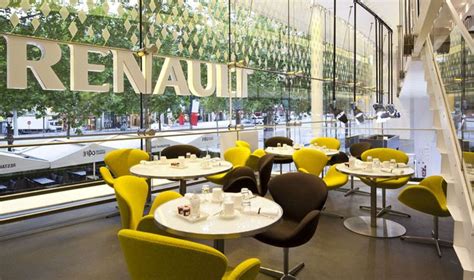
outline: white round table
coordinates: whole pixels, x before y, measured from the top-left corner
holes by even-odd
[[[403,174],[396,174],[388,171],[384,171],[384,169],[373,169],[370,171],[365,170],[362,166],[352,169],[348,167],[346,163],[336,164],[336,168],[339,172],[365,179],[374,183],[369,185],[371,188],[371,201],[370,205],[371,209],[371,216],[360,216],[348,218],[344,222],[344,226],[348,229],[356,233],[367,236],[374,237],[384,238],[399,237],[406,233],[405,227],[391,220],[383,218],[377,218],[377,188],[375,185],[375,180],[382,178],[389,180],[414,175],[414,170],[408,166],[401,168],[396,168],[392,170],[403,170]]]
[[[169,159],[166,164],[159,161],[148,162],[145,164],[139,164],[130,168],[130,172],[134,175],[141,177],[162,179],[179,180],[180,182],[179,192],[183,195],[186,193],[186,180],[213,175],[229,171],[233,167],[232,163],[222,160],[217,161],[211,160],[209,168],[203,168],[201,165],[205,159],[193,159],[195,160],[187,159],[185,161],[186,163],[184,168],[178,168],[170,166],[172,162],[177,162],[177,159]]]
[[[256,235],[257,234],[263,232],[276,223],[282,218],[283,212],[282,208],[276,203],[268,199],[257,196],[250,199],[252,209],[259,208],[276,210],[278,214],[274,216],[244,214],[239,210],[235,210],[236,215],[231,218],[226,218],[219,216],[222,208],[221,203],[216,203],[208,201],[202,202],[200,208],[202,212],[209,214],[206,219],[194,222],[188,221],[177,215],[177,207],[189,203],[185,197],[170,201],[159,206],[154,213],[154,217],[158,227],[172,234],[184,237],[214,240],[214,247],[224,253],[224,240]],[[225,195],[233,195],[226,192]],[[207,195],[210,198],[212,194]]]
[[[298,150],[291,146],[287,146],[285,147],[267,147],[265,150],[267,153],[283,157],[287,157],[290,158],[293,156],[294,152]],[[310,149],[314,149],[320,151],[326,155],[327,156],[331,156],[335,155],[339,153],[339,151],[334,149],[323,149],[323,148],[312,145],[308,146],[306,146],[301,148]]]

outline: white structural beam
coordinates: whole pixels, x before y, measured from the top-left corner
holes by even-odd
[[[466,28],[461,19],[460,16],[450,0],[446,0],[446,4],[451,14],[453,21],[458,28],[462,35],[467,45],[469,46],[471,53],[474,53],[474,41],[471,36],[469,32]]]
[[[424,5],[422,10],[420,11],[420,15],[416,22],[416,24],[414,28],[416,37],[413,53],[413,56],[417,57],[419,56],[424,44],[430,33],[433,27],[434,21],[437,17],[440,9],[442,7],[443,1],[441,0],[432,0],[430,1],[426,1],[428,5]]]

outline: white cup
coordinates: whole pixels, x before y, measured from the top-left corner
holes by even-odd
[[[188,203],[192,202],[191,201],[192,196],[193,198],[193,193],[185,193],[184,198],[188,200]]]
[[[216,202],[221,202],[223,199],[223,192],[222,188],[216,187],[218,188],[213,188],[212,191],[212,200]]]
[[[185,165],[185,157],[181,156],[180,157],[179,155],[178,160],[180,167],[184,167]]]
[[[159,159],[158,155],[154,155],[153,157],[153,161],[158,161]]]
[[[374,158],[373,161],[373,168],[377,168],[376,169],[381,167],[381,163],[379,159],[378,158]]]
[[[349,168],[352,169],[356,167],[356,158],[352,157],[349,159]]]
[[[196,160],[197,158],[198,157],[194,154],[191,154],[190,157],[191,160]]]
[[[232,195],[232,199],[234,204],[234,208],[239,209],[242,207],[242,203],[243,199],[242,195],[239,193]]]
[[[373,160],[372,156],[367,156],[366,162],[367,161],[368,162],[372,162]]]
[[[205,160],[201,162],[201,168],[205,169],[209,169],[210,167],[210,162],[207,160]]]
[[[223,208],[222,212],[223,216],[233,216],[234,214],[234,202],[231,200],[225,200],[223,204]]]
[[[389,164],[390,168],[396,168],[397,166],[397,161],[395,159],[391,159]]]
[[[365,165],[365,170],[368,171],[372,171],[373,167],[373,163],[371,162],[366,162]]]
[[[189,152],[186,153],[186,158],[190,159],[189,158],[191,157],[191,153]]]
[[[385,168],[390,168],[390,162],[389,161],[385,161],[383,162],[382,163],[382,167]]]
[[[165,156],[161,156],[160,161],[160,162],[165,163],[167,163],[167,157]]]

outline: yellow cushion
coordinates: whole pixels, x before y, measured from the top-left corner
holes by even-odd
[[[324,183],[325,182],[328,189],[335,189],[344,186],[348,181],[348,175],[342,173],[337,171],[336,166],[337,165],[332,165],[323,179]]]
[[[330,149],[334,149],[339,150],[340,146],[340,142],[338,139],[329,137],[317,137],[319,138],[314,138],[309,142],[312,144],[319,146],[325,146]]]
[[[148,184],[144,179],[129,175],[122,176],[116,180],[114,186],[116,197],[118,203],[122,224],[122,228],[135,230],[143,215],[145,205],[148,193]]]
[[[362,153],[361,157],[363,161],[366,161],[368,156],[370,156],[373,158],[378,158],[381,162],[385,161],[389,161],[394,158],[397,162],[402,163],[408,163],[408,156],[402,151],[397,150],[389,148],[373,148],[375,149],[370,149]]]
[[[224,159],[227,161],[231,162],[234,167],[239,166],[245,166],[246,162],[248,159],[251,153],[250,154],[250,149],[241,147],[234,147],[227,149],[224,153]]]
[[[376,186],[380,188],[392,189],[396,189],[404,186],[409,181],[410,177],[411,176],[404,176],[406,177],[401,177],[396,179],[392,179],[378,178],[375,181]],[[361,178],[361,181],[368,185],[372,186],[372,181],[367,180],[369,179]]]
[[[173,191],[163,191],[156,196],[150,209],[149,214],[154,214],[155,211],[157,207],[169,201],[182,197],[182,195],[177,192]]]
[[[207,180],[216,184],[223,185],[225,183],[225,179],[227,175],[228,175],[230,171],[222,173],[221,173],[209,176],[206,177]]]
[[[442,217],[449,216],[450,214],[447,207],[446,194],[446,183],[441,176],[430,176],[422,181],[417,185],[409,186],[405,188],[400,192],[398,197],[399,201],[411,208],[427,214]]]
[[[251,145],[247,142],[242,140],[238,140],[235,142],[236,146],[237,147],[241,147],[248,148],[249,150],[251,149]]]
[[[133,280],[163,279],[172,280],[178,280],[189,279],[198,280],[221,279],[238,280],[236,279],[249,280],[254,280],[257,274],[260,266],[260,261],[256,259],[249,259],[241,263],[232,271],[226,274],[228,259],[220,252],[208,246],[193,242],[164,236],[156,234],[142,232],[124,229],[119,232],[118,236],[122,250],[124,254],[130,275]]]
[[[474,165],[474,152],[463,152],[463,159],[465,162],[465,163],[469,164]]]
[[[326,164],[328,160],[327,156],[323,153],[317,150],[308,148],[302,148],[302,149],[295,151],[293,155],[293,159],[298,170],[303,170],[308,173],[319,176],[321,172]]]
[[[256,279],[257,275],[258,275],[261,263],[259,259],[253,258],[245,260],[236,267],[235,268],[229,267],[228,268],[223,278],[221,279],[230,280],[251,280]]]
[[[104,160],[107,168],[101,168],[100,171],[101,174],[108,185],[113,187],[113,179],[118,177],[127,175],[131,175],[130,168],[135,165],[140,163],[140,161],[145,160],[149,160],[149,155],[145,152],[141,150],[137,149],[119,149],[110,152],[105,155]]]

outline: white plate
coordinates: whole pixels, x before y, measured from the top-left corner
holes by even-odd
[[[201,211],[199,217],[195,217],[190,215],[188,216],[181,215],[177,213],[175,214],[179,217],[189,222],[194,223],[203,220],[207,219],[209,216],[209,214],[205,212]]]
[[[234,214],[232,215],[225,215],[221,214],[224,212],[220,212],[222,213],[219,215],[220,218],[225,219],[233,219],[239,216],[239,212],[238,212],[234,210]]]

